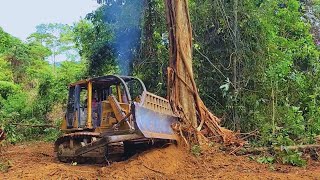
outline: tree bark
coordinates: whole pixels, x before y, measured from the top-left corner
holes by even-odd
[[[168,23],[169,37],[170,48],[169,75],[173,78],[168,78],[168,95],[170,100],[172,104],[176,109],[192,127],[196,128],[198,126],[196,114],[196,107],[195,103],[194,94],[195,89],[192,85],[193,76],[192,63],[192,32],[188,10],[188,5],[187,0],[166,0],[167,19]]]
[[[169,36],[170,50],[170,55],[168,71],[168,82],[167,86],[168,90],[167,94],[172,107],[175,112],[179,116],[182,121],[188,128],[190,134],[189,141],[196,141],[196,143],[202,143],[205,136],[218,137],[220,138],[218,139],[226,144],[243,144],[243,142],[238,139],[233,132],[230,131],[219,126],[219,119],[208,110],[200,98],[194,79],[193,69],[192,68],[192,31],[188,7],[188,0],[165,0],[167,24]]]

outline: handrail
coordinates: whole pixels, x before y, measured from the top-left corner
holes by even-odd
[[[168,100],[162,97],[156,95],[147,91],[144,91],[143,94],[143,96],[139,105],[148,109],[164,114],[172,116],[175,116],[173,112],[170,104]]]

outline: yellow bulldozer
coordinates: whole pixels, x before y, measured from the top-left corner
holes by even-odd
[[[76,82],[69,85],[69,92],[67,110],[61,128],[64,134],[55,141],[55,151],[59,160],[63,162],[77,161],[78,162],[85,162],[92,158],[96,161],[110,159],[132,153],[135,144],[144,144],[156,141],[169,141],[178,139],[171,126],[171,125],[177,121],[177,117],[175,116],[167,99],[158,96],[147,91],[145,85],[139,78],[129,76],[108,75],[97,77]]]

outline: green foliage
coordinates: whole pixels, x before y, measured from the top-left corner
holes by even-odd
[[[8,172],[9,168],[13,166],[12,165],[11,161],[7,160],[3,158],[0,158],[0,171],[4,173]]]
[[[319,52],[310,33],[310,24],[302,19],[304,15],[302,10],[304,3],[297,0],[275,1],[253,1],[249,0],[239,1],[237,17],[238,24],[234,24],[235,12],[233,1],[216,1],[202,0],[200,1],[190,1],[191,21],[192,19],[196,47],[194,57],[195,75],[200,93],[206,103],[215,113],[224,117],[223,125],[232,129],[236,126],[235,117],[238,116],[240,120],[241,131],[248,132],[258,129],[261,134],[260,139],[252,139],[260,145],[269,146],[293,145],[297,143],[312,143],[311,138],[319,132],[319,106],[318,101],[319,93]],[[233,58],[237,56],[236,74],[233,70]],[[235,39],[236,30],[239,34],[240,40]],[[237,80],[235,89],[233,78],[235,74]]]
[[[271,156],[261,156],[263,157],[259,157],[257,160],[257,162],[264,164],[273,164],[275,162],[275,158]]]
[[[69,60],[76,60],[77,56],[78,55],[74,53],[74,49],[75,49],[73,40],[74,38],[73,28],[70,26],[65,24],[55,23],[52,23],[48,24],[41,24],[36,27],[37,31],[29,36],[28,39],[29,42],[34,44],[43,45],[39,47],[43,48],[47,48],[47,50],[43,49],[40,53],[46,53],[47,56],[52,54],[52,59],[53,63],[56,63],[56,56],[61,54],[66,56]],[[47,53],[50,52],[50,54]]]
[[[191,153],[196,156],[200,156],[202,151],[200,146],[198,145],[193,145],[191,148]]]
[[[61,136],[62,134],[60,130],[56,128],[48,128],[44,130],[45,135],[44,140],[48,142],[53,142],[57,140],[57,138]]]
[[[112,35],[110,31],[106,26],[102,20],[101,11],[97,11],[89,17],[91,20],[82,20],[76,24],[74,29],[75,37],[75,42],[76,46],[79,50],[82,59],[86,62],[87,66],[87,71],[86,76],[94,76],[103,75],[107,73],[113,73],[117,72],[117,68],[115,64],[115,58],[114,60],[113,50],[110,44],[111,39]]]
[[[85,65],[83,62],[69,61],[63,62],[60,66],[55,68],[55,73],[53,66],[45,60],[54,53],[67,53],[66,51],[74,49],[72,43],[73,39],[73,31],[70,26],[57,24],[39,25],[38,31],[30,36],[27,43],[21,41],[0,29],[0,72],[0,123],[7,135],[7,141],[13,143],[26,140],[33,140],[41,138],[41,134],[48,134],[48,141],[60,134],[57,130],[50,129],[36,128],[28,126],[23,126],[15,125],[12,123],[35,125],[47,124],[51,123],[47,116],[52,110],[53,105],[59,103],[64,103],[66,98],[68,84],[82,78],[84,74]]]
[[[281,158],[283,163],[286,164],[290,164],[290,165],[302,167],[306,165],[306,161],[301,157],[302,155],[302,153],[297,151],[286,151],[278,156],[282,157]]]
[[[9,50],[16,46],[17,43],[19,43],[19,40],[18,39],[13,37],[9,34],[3,31],[3,30],[0,26],[0,54],[6,53]]]
[[[266,41],[262,43],[260,41],[260,46],[264,47],[266,52],[266,59],[263,64],[259,65],[263,70],[259,75],[261,78],[260,82],[256,83],[256,89],[260,91],[257,95],[264,99],[264,102],[258,104],[256,112],[261,116],[272,118],[274,115],[274,124],[266,119],[263,125],[265,130],[262,137],[267,137],[271,133],[278,145],[286,145],[280,143],[293,143],[293,141],[298,141],[309,135],[309,130],[305,127],[313,124],[306,124],[308,116],[306,116],[308,107],[307,103],[309,98],[308,92],[313,92],[317,85],[316,78],[313,71],[318,65],[319,52],[317,51],[309,32],[309,25],[301,20],[301,14],[299,10],[300,6],[299,2],[294,0],[288,0],[285,8],[280,7],[278,1],[260,3],[260,6],[263,12],[264,16],[258,16],[261,23],[261,26],[264,30],[262,35],[266,37]],[[272,100],[272,91],[274,92],[274,100]],[[270,141],[265,141],[265,143],[270,143]],[[265,94],[271,94],[269,97]],[[251,102],[256,104],[258,102]],[[275,103],[273,107],[272,103]],[[270,124],[273,124],[271,128]]]
[[[302,167],[306,165],[306,161],[302,158],[302,153],[298,151],[291,151],[284,148],[284,150],[276,153],[274,156],[261,156],[256,158],[256,157],[251,156],[250,159],[255,160],[260,163],[265,164],[272,164],[276,162],[280,162],[284,164],[288,164],[290,165]]]
[[[10,118],[14,122],[20,121],[28,116],[27,108],[28,98],[27,94],[22,92],[20,92],[9,96],[6,101],[3,102],[2,110],[1,110],[0,114],[2,118]]]
[[[16,126],[12,125],[8,119],[6,122],[1,122],[3,127],[2,127],[3,129],[6,133],[6,141],[10,143],[13,143],[14,144],[22,140],[21,134],[19,134],[16,128]]]
[[[44,129],[43,134],[44,132],[44,141],[50,142],[54,142],[59,137],[63,134],[62,133],[60,130],[61,129],[56,127],[61,127],[62,119],[58,119],[60,120],[55,120],[53,124],[56,126],[54,127],[52,127]]]
[[[20,90],[20,87],[12,82],[6,81],[0,81],[0,94],[2,99],[7,99],[10,95],[14,94]]]
[[[148,90],[164,97],[166,96],[166,73],[168,65],[169,53],[168,35],[167,31],[165,15],[165,9],[163,1],[159,0],[152,0],[147,4],[144,17],[142,24],[143,29],[142,32],[143,34],[141,38],[141,49],[133,64],[133,74],[138,77],[142,79],[146,86]]]
[[[0,81],[7,81],[12,82],[13,80],[13,74],[10,67],[10,64],[5,60],[1,57],[0,58],[0,70],[1,72],[0,77]]]

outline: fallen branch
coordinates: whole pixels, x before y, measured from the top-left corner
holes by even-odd
[[[33,127],[37,127],[48,128],[53,127],[51,128],[56,128],[56,126],[49,124],[40,125],[28,124],[14,123],[11,124],[13,125],[20,126]]]
[[[150,168],[147,166],[143,164],[143,166],[149,170],[153,171],[154,172],[159,173],[163,175],[164,175],[166,174],[160,171],[156,170],[155,170],[151,168]]]

